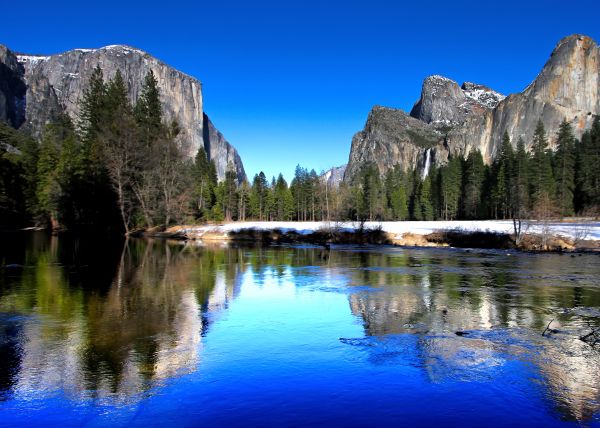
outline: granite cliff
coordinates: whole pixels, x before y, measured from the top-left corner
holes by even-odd
[[[333,167],[326,171],[320,176],[324,183],[326,183],[329,188],[338,188],[343,179],[346,168],[346,164],[336,167]]]
[[[9,122],[12,126],[25,130],[36,137],[40,136],[46,124],[60,112],[65,111],[74,118],[79,114],[79,103],[94,68],[98,65],[102,68],[105,78],[112,78],[119,69],[128,87],[130,97],[134,102],[140,93],[144,77],[149,71],[153,72],[159,83],[165,120],[178,122],[182,130],[180,137],[189,157],[193,157],[200,146],[205,148],[210,159],[215,161],[219,178],[223,178],[229,164],[233,165],[240,180],[246,179],[243,164],[236,150],[211,123],[203,110],[202,86],[200,81],[175,69],[143,51],[125,45],[113,45],[97,49],[76,49],[50,56],[15,54],[5,47],[0,45],[0,119]]]
[[[600,47],[590,36],[572,35],[563,39],[557,44],[550,57],[535,80],[521,92],[506,97],[485,86],[467,82],[460,86],[455,82],[442,76],[430,76],[424,80],[421,96],[409,114],[400,110],[376,106],[371,110],[364,129],[353,137],[347,170],[344,179],[349,182],[365,162],[374,162],[382,173],[399,164],[406,170],[414,168],[423,168],[431,162],[442,164],[446,162],[449,155],[465,156],[473,149],[480,150],[486,163],[492,162],[500,145],[502,136],[507,131],[514,146],[521,137],[529,149],[537,121],[542,119],[552,148],[558,128],[563,119],[570,121],[578,138],[591,125],[594,115],[600,114]]]

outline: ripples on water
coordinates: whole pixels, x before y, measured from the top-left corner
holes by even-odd
[[[32,234],[2,235],[0,240],[0,310],[0,426],[106,426],[173,424],[180,426],[213,425],[337,425],[360,426],[379,424],[429,425],[549,425],[578,424],[600,426],[600,344],[592,347],[577,338],[600,325],[600,260],[599,256],[538,255],[498,252],[381,248],[338,248],[328,252],[318,248],[296,247],[241,248],[231,247],[203,247],[157,241],[136,240],[109,244]],[[542,334],[551,319],[550,330]]]

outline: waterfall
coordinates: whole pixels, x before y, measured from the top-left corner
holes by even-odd
[[[427,176],[430,168],[431,158],[431,148],[428,148],[426,152],[426,156],[425,163],[423,171],[422,177],[423,181]]]

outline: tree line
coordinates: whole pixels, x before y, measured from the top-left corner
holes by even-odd
[[[515,148],[506,132],[492,165],[486,165],[479,150],[472,150],[466,157],[452,155],[444,166],[432,165],[426,174],[416,168],[405,172],[399,165],[382,175],[375,164],[364,164],[359,172],[350,182],[331,188],[323,176],[298,165],[289,187],[281,174],[269,182],[263,172],[256,175],[251,184],[244,183],[236,190],[228,187],[228,198],[222,209],[227,211],[227,219],[285,220],[308,221],[366,220],[375,221],[535,218],[562,217],[576,215],[598,215],[600,207],[600,117],[596,117],[591,128],[583,133],[581,140],[576,139],[571,125],[566,120],[561,123],[557,134],[555,150],[551,150],[543,123],[539,120],[528,152],[524,139],[518,139]],[[212,219],[209,213],[205,218]]]
[[[566,119],[559,128],[555,150],[551,150],[543,124],[539,122],[532,138],[530,152],[521,138],[513,145],[506,133],[492,165],[486,165],[480,152],[472,151],[465,157],[452,155],[442,167],[433,166],[425,173],[416,169],[405,171],[398,165],[382,176],[375,164],[365,164],[350,182],[333,187],[316,171],[297,166],[292,181],[288,184],[281,173],[269,180],[262,171],[250,181],[239,182],[233,166],[229,167],[223,180],[218,181],[215,164],[201,146],[192,160],[187,155],[189,149],[179,136],[180,130],[176,122],[167,123],[161,105],[158,83],[152,71],[145,77],[139,97],[135,102],[129,100],[127,87],[120,72],[105,81],[101,67],[96,67],[83,94],[78,117],[72,118],[65,114],[46,126],[40,142],[4,124],[0,124],[0,225],[47,225],[55,228],[130,231],[134,229],[207,221],[279,220],[286,221],[489,219],[523,218],[538,215],[542,209],[555,216],[597,213],[600,205],[600,118],[596,116],[591,128],[578,141]]]

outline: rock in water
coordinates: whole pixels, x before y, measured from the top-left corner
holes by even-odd
[[[165,121],[177,121],[182,131],[179,137],[186,148],[187,156],[194,157],[199,147],[205,147],[209,158],[215,161],[219,179],[223,179],[229,163],[235,168],[239,180],[245,179],[243,164],[236,150],[210,122],[203,110],[202,86],[200,81],[173,68],[145,52],[132,47],[121,45],[113,45],[97,49],[75,49],[59,54],[47,56],[15,54],[0,45],[0,119],[8,120],[14,127],[25,129],[36,137],[40,136],[46,123],[50,121],[61,111],[65,111],[75,119],[79,112],[79,106],[93,70],[98,64],[102,69],[105,79],[111,79],[119,69],[127,85],[131,100],[135,101],[139,96],[145,76],[152,70],[159,84]],[[16,93],[6,92],[6,87],[15,88]],[[17,67],[13,74],[3,71]],[[15,77],[20,84],[14,84]],[[11,105],[7,100],[14,100]]]

